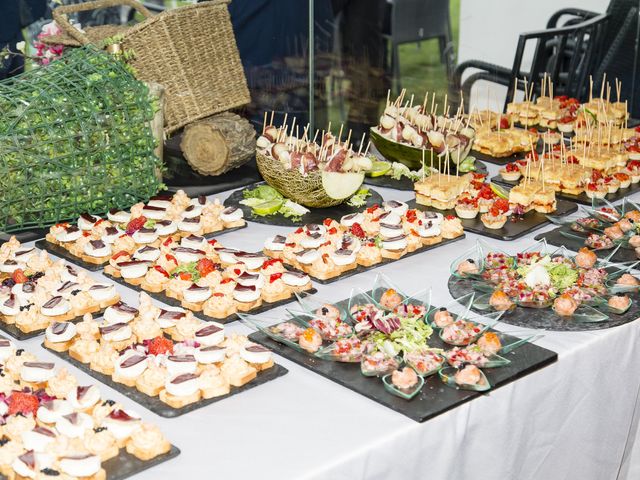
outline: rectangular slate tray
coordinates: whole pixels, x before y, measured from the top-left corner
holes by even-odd
[[[474,219],[461,219],[464,230],[500,240],[514,240],[534,231],[549,223],[545,214],[532,211],[525,214],[521,220],[515,221],[508,219],[505,225],[500,229],[489,229],[481,222],[479,213]],[[562,200],[557,200],[557,210],[552,214],[560,216],[572,213],[577,210],[577,204]],[[408,202],[409,208],[415,208],[422,211],[427,211],[429,210],[439,212],[445,215],[456,215],[454,210],[439,210],[429,207],[417,204],[415,199]]]
[[[7,333],[18,340],[27,340],[42,335],[46,329],[42,329],[27,333],[24,332],[14,325],[5,323],[4,321],[0,320],[0,331]],[[79,316],[74,318],[69,322],[76,323],[82,321],[83,316]],[[102,309],[97,312],[91,314],[95,317],[102,316],[105,309]]]
[[[550,244],[557,246],[564,246],[570,250],[577,252],[581,248],[585,246],[584,241],[572,238],[563,237],[560,233],[561,231],[568,232],[575,234],[569,227],[563,226],[547,232],[539,234],[535,237],[535,240],[539,240],[543,238]],[[634,250],[629,248],[620,248],[612,258],[611,260],[615,262],[629,262],[638,260]],[[595,250],[594,253],[600,258],[604,258],[608,256],[612,250]]]
[[[387,188],[395,189],[405,191],[414,191],[414,181],[406,177],[396,180],[386,175],[375,177],[365,176],[364,184]],[[475,163],[476,168],[471,173],[480,173],[487,174],[487,166],[483,163],[477,160]]]
[[[267,370],[258,372],[256,379],[240,387],[231,387],[230,393],[226,395],[198,401],[177,409],[170,406],[161,401],[158,396],[153,397],[141,392],[134,387],[129,387],[125,385],[114,381],[111,376],[92,370],[89,365],[78,361],[70,356],[67,352],[58,352],[48,349],[42,342],[42,347],[46,349],[62,359],[70,363],[80,370],[86,373],[102,383],[116,390],[147,409],[160,416],[167,418],[174,418],[204,407],[248,390],[255,387],[276,379],[288,373],[287,369],[281,365],[277,364]]]
[[[141,460],[133,455],[127,453],[125,449],[120,449],[119,455],[102,463],[102,466],[106,473],[106,480],[123,480],[177,457],[182,452],[172,444],[170,451],[164,454],[157,456],[150,460],[146,461]],[[0,474],[0,479],[7,480],[6,476]]]
[[[161,292],[159,293],[149,292],[143,289],[139,286],[130,284],[120,277],[115,277],[104,272],[104,275],[119,284],[139,292],[144,292],[153,298],[168,305],[178,307],[184,308],[179,300],[167,296]],[[280,306],[296,301],[295,295],[291,295],[290,297],[273,303],[263,302],[261,306],[245,313],[255,314],[259,314]],[[238,320],[237,314],[233,314],[223,319],[219,319],[205,315],[203,312],[192,312],[199,318],[206,321],[213,321],[224,324]],[[310,294],[318,292],[315,288],[305,291]]]
[[[469,153],[478,160],[489,163],[502,166],[522,158],[527,152],[521,152],[505,157],[496,158],[489,155],[478,151],[473,149]]]
[[[407,253],[398,260],[385,258],[380,262],[370,266],[365,266],[359,265],[355,268],[345,272],[335,277],[327,279],[319,279],[310,274],[308,274],[313,281],[324,285],[332,283],[376,268],[392,262],[396,262],[420,253],[464,239],[465,235],[464,234],[453,239],[446,239],[436,244],[422,247],[412,252]]]
[[[100,264],[95,264],[86,262],[72,254],[66,249],[58,245],[51,243],[44,238],[35,242],[35,246],[41,249],[47,250],[48,252],[90,271],[98,271],[103,269],[108,262]],[[204,238],[208,239],[216,237],[220,235],[246,228],[249,225],[245,221],[245,225],[221,230],[204,235]]]
[[[359,363],[346,363],[323,360],[297,351],[272,339],[262,332],[257,332],[248,336],[252,341],[262,344],[276,353],[320,375],[395,411],[421,423],[482,395],[542,368],[556,361],[557,353],[532,344],[527,343],[504,356],[512,362],[504,367],[483,370],[493,388],[486,393],[454,389],[443,384],[437,373],[425,379],[425,385],[417,396],[408,401],[391,394],[385,390],[382,380],[376,377],[367,377],[361,374]],[[443,348],[445,345],[435,332],[429,340],[430,347]]]
[[[8,241],[9,241],[12,236],[15,236],[17,240],[21,243],[26,243],[38,239],[43,238],[49,230],[48,228],[37,228],[19,232],[11,233],[0,232],[0,246]]]
[[[607,194],[605,198],[611,202],[615,202],[640,191],[640,183],[631,183],[629,187],[624,189],[619,189],[614,193]],[[573,195],[560,192],[556,192],[556,198],[563,199],[574,202],[579,204],[591,206],[593,201],[584,192],[578,195]],[[518,184],[520,182],[510,182],[503,179],[500,175],[496,175],[490,180],[493,182],[508,187],[512,187]]]

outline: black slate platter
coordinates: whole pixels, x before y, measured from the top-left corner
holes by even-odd
[[[500,322],[520,327],[556,331],[589,331],[605,329],[622,325],[634,321],[640,317],[640,295],[631,293],[633,303],[627,312],[621,315],[609,314],[609,320],[602,322],[578,322],[561,319],[551,308],[541,309],[518,307],[502,316]],[[453,298],[458,298],[473,291],[470,281],[455,278],[451,276],[448,282],[449,291]],[[474,309],[477,314],[487,313]]]
[[[469,155],[473,155],[477,160],[497,165],[505,165],[519,159],[523,158],[526,152],[522,154],[522,152],[510,155],[511,156],[497,158],[481,152],[472,149]]]
[[[0,330],[10,335],[18,340],[27,340],[44,334],[45,329],[36,330],[32,332],[26,333],[21,330],[13,324],[8,324],[1,320],[2,316],[0,313]],[[76,323],[82,321],[83,316],[79,316],[74,318],[69,322]],[[101,309],[100,311],[92,313],[94,318],[102,315],[105,309]]]
[[[265,216],[254,215],[251,208],[245,205],[239,203],[243,198],[243,190],[237,190],[224,200],[224,207],[233,206],[238,207],[242,209],[245,220],[268,225],[289,227],[294,226],[301,226],[311,223],[322,223],[324,219],[330,218],[339,220],[342,216],[358,212],[375,204],[381,204],[383,200],[382,196],[373,189],[369,189],[371,195],[367,198],[366,205],[361,207],[351,207],[345,203],[333,207],[325,208],[316,208],[310,209],[310,212],[302,216],[299,221],[294,221],[280,214]],[[259,182],[248,186],[244,189],[253,189],[260,185],[264,185],[266,182]]]
[[[164,293],[149,292],[143,289],[139,286],[130,284],[120,277],[115,277],[104,272],[105,276],[122,285],[138,292],[143,292],[143,291],[153,298],[168,305],[183,308],[180,301],[174,298],[166,296]],[[295,295],[291,295],[290,297],[273,303],[263,301],[262,306],[245,313],[255,314],[259,314],[280,306],[296,301]],[[223,319],[214,318],[206,315],[202,312],[194,312],[200,319],[207,321],[213,321],[224,324],[237,320],[239,318],[235,313]],[[306,291],[309,293],[316,293],[317,289],[313,288]]]
[[[606,195],[606,201],[615,202],[640,191],[640,183],[633,183],[627,188],[623,189],[619,189],[614,193],[610,193]],[[556,192],[556,198],[563,199],[574,202],[579,204],[591,206],[593,200],[584,193],[577,195],[573,195],[560,192]],[[505,180],[499,175],[497,175],[490,180],[493,182],[508,187],[512,187],[519,184],[519,181],[511,182]]]
[[[48,228],[37,228],[29,230],[13,233],[0,232],[0,245],[4,244],[5,242],[9,241],[12,236],[15,236],[17,240],[21,243],[26,243],[44,237],[49,230]]]
[[[524,158],[527,152],[519,152],[506,157],[502,157],[498,158],[478,151],[473,149],[473,146],[470,154],[478,160],[485,162],[491,163],[497,165],[504,165],[519,159]],[[540,153],[542,150],[543,143],[541,139],[539,139],[535,147],[537,152]]]
[[[158,415],[167,418],[174,418],[243,392],[287,374],[288,370],[284,367],[278,364],[266,370],[258,372],[256,379],[240,387],[232,387],[229,394],[199,401],[185,406],[181,408],[173,408],[163,402],[157,397],[152,397],[141,392],[134,387],[129,387],[123,384],[113,381],[112,377],[95,371],[90,368],[88,364],[84,364],[69,356],[68,352],[58,352],[47,349],[62,359],[70,363],[79,369],[101,382],[118,391],[132,400]],[[43,348],[48,348],[42,343]]]
[[[181,452],[178,448],[172,445],[170,451],[164,454],[157,456],[150,460],[146,461],[141,460],[131,454],[127,453],[125,449],[120,449],[119,454],[115,457],[108,460],[102,463],[102,467],[106,473],[106,480],[123,480],[177,457]],[[0,474],[0,480],[8,480],[5,475]],[[57,478],[59,477],[53,476],[49,478]]]
[[[473,399],[483,395],[483,393],[454,389],[443,384],[437,373],[425,379],[425,385],[417,396],[408,401],[393,395],[385,390],[381,378],[362,376],[359,363],[345,363],[323,360],[297,351],[272,339],[262,332],[257,332],[248,336],[251,340],[262,344],[276,353],[320,375],[410,418],[418,422],[424,422]],[[557,361],[556,353],[533,344],[528,343],[504,356],[512,362],[504,367],[484,370],[493,390]],[[429,340],[429,346],[436,348],[454,348],[443,343],[435,331]],[[337,304],[345,304],[346,300]]]
[[[569,227],[563,226],[547,232],[536,235],[535,240],[546,239],[547,243],[558,246],[564,246],[568,249],[576,252],[581,248],[585,246],[584,241],[576,238],[568,238],[560,234],[561,231],[576,235],[577,233],[572,231]],[[638,259],[633,248],[620,248],[612,258],[612,261],[617,262],[624,262],[637,261]],[[595,250],[594,253],[600,258],[605,258],[610,254],[612,250]]]
[[[464,239],[465,235],[464,234],[453,239],[444,239],[439,243],[432,245],[424,246],[412,252],[406,254],[398,260],[384,258],[381,262],[370,266],[365,266],[359,265],[355,268],[347,271],[335,277],[327,279],[319,279],[310,274],[309,275],[314,282],[325,285],[365,272],[390,263],[400,261],[404,259],[423,252]]]
[[[156,457],[148,461],[143,461],[121,449],[119,455],[103,463],[102,465],[106,472],[106,476],[107,480],[122,480],[142,472],[176,457],[181,453],[179,449],[172,445],[170,451],[165,454]]]
[[[45,239],[42,239],[35,242],[35,246],[41,249],[43,249],[60,258],[64,259],[90,271],[98,271],[103,269],[108,262],[101,264],[95,264],[86,262],[80,258],[73,255],[66,249],[58,245],[52,243]],[[214,232],[204,235],[204,238],[209,239],[216,237],[223,234],[246,228],[248,225],[245,221],[245,225],[236,227],[229,228]]]
[[[539,213],[531,210],[516,221],[508,219],[505,225],[500,229],[490,229],[484,226],[480,218],[480,213],[473,219],[461,219],[464,230],[500,240],[514,240],[534,231],[549,223],[545,214]],[[572,213],[577,210],[577,204],[562,200],[557,200],[557,210],[552,214],[560,216]],[[422,211],[438,211],[444,215],[456,215],[455,210],[445,210],[443,211],[417,204],[415,199],[408,202],[409,208],[415,208]]]
[[[402,177],[400,180],[396,180],[386,175],[376,177],[372,177],[366,176],[364,182],[365,184],[380,187],[395,189],[405,191],[413,191],[414,187],[414,182],[406,177]],[[473,172],[487,174],[487,166],[483,162],[475,161],[476,170]]]

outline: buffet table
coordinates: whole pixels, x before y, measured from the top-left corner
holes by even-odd
[[[523,479],[636,479],[640,470],[638,427],[640,378],[635,367],[640,364],[640,323],[634,322],[616,328],[590,332],[547,332],[537,344],[559,353],[559,361],[424,423],[418,423],[280,357],[276,360],[291,371],[287,376],[176,419],[160,418],[104,385],[100,386],[103,396],[120,401],[160,426],[171,442],[183,451],[178,458],[138,475],[138,479],[171,478],[193,478],[206,473],[220,478],[305,479],[477,478],[482,479],[514,478]],[[346,298],[353,287],[369,285],[378,271],[386,274],[409,294],[432,284],[434,304],[444,305],[451,300],[446,287],[451,260],[473,246],[478,236],[468,232],[464,240],[328,285],[316,285],[320,296],[336,300]],[[237,245],[249,251],[261,249],[264,238],[287,229],[251,223],[248,228],[223,235],[223,243]],[[530,245],[536,232],[514,242],[489,241],[510,253]],[[42,337],[18,343],[63,366],[64,362],[40,347]],[[414,193],[378,188],[385,199],[410,200]],[[136,292],[118,285],[124,301],[136,304]],[[229,331],[249,331],[237,321],[227,326]],[[82,382],[90,377],[71,366],[66,365]],[[500,325],[499,330],[523,332],[508,325]],[[285,312],[286,306],[269,312],[269,316]]]

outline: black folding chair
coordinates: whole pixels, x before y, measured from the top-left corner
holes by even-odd
[[[390,3],[389,24],[388,30],[383,37],[390,42],[391,58],[391,70],[393,79],[394,91],[400,91],[401,85],[399,45],[409,43],[419,43],[423,41],[437,38],[439,43],[441,59],[448,71],[451,70],[446,62],[451,61],[453,48],[449,8],[449,0],[392,0]]]
[[[589,76],[593,74],[602,55],[602,51],[605,28],[609,17],[606,13],[585,19],[575,14],[560,27],[520,34],[512,69],[477,60],[465,61],[456,67],[451,84],[450,98],[457,99],[461,91],[466,103],[470,97],[471,89],[476,82],[482,80],[506,86],[508,92],[505,100],[504,107],[514,98],[516,89],[523,87],[525,78],[528,86],[534,84],[533,95],[540,95],[540,81],[546,72],[554,85],[554,94],[584,98]],[[523,58],[526,46],[531,42],[535,44],[534,54],[528,71],[523,70]],[[472,74],[462,82],[462,77],[467,69],[480,69]],[[468,102],[465,106],[468,112]]]

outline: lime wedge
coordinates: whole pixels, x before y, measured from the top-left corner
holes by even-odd
[[[490,183],[490,187],[493,192],[499,197],[504,199],[508,199],[509,197],[508,191],[500,186],[496,184],[492,183]]]
[[[279,199],[274,199],[259,204],[255,206],[253,206],[253,210],[255,214],[263,216],[277,213],[283,203],[283,201]]]
[[[378,177],[384,175],[391,170],[391,163],[386,161],[374,161],[372,164],[372,168],[366,174],[371,177]]]

